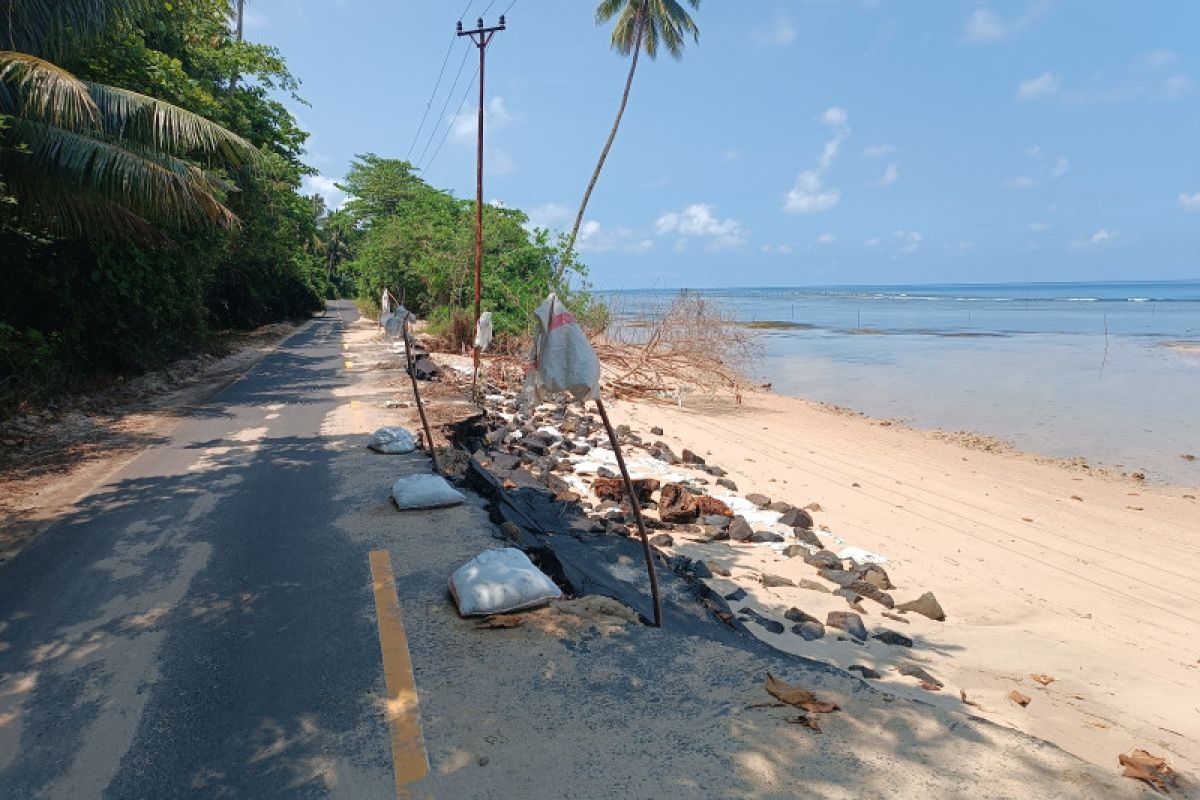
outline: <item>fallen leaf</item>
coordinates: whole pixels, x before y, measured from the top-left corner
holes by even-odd
[[[1137,511],[1144,511],[1143,507],[1130,506],[1126,506],[1127,511],[1128,510]]]
[[[922,681],[920,684],[921,688],[927,691],[941,691],[942,686],[938,684],[926,681]]]
[[[803,709],[812,713],[828,713],[839,709],[835,703],[820,702],[813,693],[801,687],[788,684],[775,678],[772,674],[767,673],[766,690],[773,696],[786,703]]]
[[[521,615],[509,614],[511,615],[494,615],[484,618],[476,627],[479,629],[502,629],[518,627],[524,623],[525,617]]]
[[[1012,690],[1008,696],[1011,701],[1024,708],[1030,704],[1033,699],[1016,690]]]
[[[1166,763],[1165,759],[1153,755],[1143,749],[1136,749],[1129,755],[1119,754],[1119,763],[1125,767],[1123,775],[1147,783],[1157,790],[1163,793],[1169,793],[1170,787],[1175,785],[1176,779],[1174,770]]]
[[[1072,495],[1070,499],[1081,502],[1083,502],[1083,498],[1077,495]]]
[[[1027,517],[1022,517],[1022,521],[1026,522],[1027,523],[1033,523],[1035,519]]]
[[[1052,676],[1044,674],[1031,674],[1030,678],[1045,687],[1057,679]]]
[[[808,728],[816,732],[821,732],[821,729],[815,717],[803,715],[797,715],[799,716],[785,718],[785,722],[792,724],[797,724]]]
[[[968,699],[967,695],[965,690],[960,689],[960,696],[961,702],[969,706],[982,710],[981,706],[978,702]]]

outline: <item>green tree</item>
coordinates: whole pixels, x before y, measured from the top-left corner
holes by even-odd
[[[248,141],[203,116],[133,90],[81,80],[48,58],[65,53],[67,43],[96,37],[108,26],[126,25],[143,4],[105,0],[8,0],[7,13],[0,13],[0,41],[15,49],[0,51],[0,117],[6,123],[0,131],[0,175],[17,204],[18,220],[56,234],[111,239],[114,235],[153,234],[160,223],[180,228],[209,223],[231,228],[237,220],[223,202],[226,186],[219,175],[197,161],[214,158],[233,167],[249,164],[258,153]]]
[[[633,56],[616,117],[584,194],[564,251],[568,256],[574,252],[577,238],[591,196],[615,139],[627,105],[640,54],[644,51],[651,60],[655,59],[661,47],[665,47],[673,58],[681,59],[688,34],[698,43],[699,29],[682,4],[676,0],[601,0],[595,12],[597,24],[604,24],[615,16],[617,20],[611,35],[611,46],[622,56]],[[699,10],[700,0],[685,0],[694,9]],[[556,282],[566,268],[567,258],[556,273]]]

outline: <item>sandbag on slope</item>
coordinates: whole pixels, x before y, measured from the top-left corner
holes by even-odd
[[[440,475],[426,474],[402,477],[393,484],[391,495],[398,509],[402,511],[441,508],[462,504],[467,498],[451,486]]]
[[[499,614],[535,607],[561,597],[561,592],[551,579],[539,570],[522,551],[514,548],[485,551],[472,559],[453,573],[449,580],[450,591],[462,616]]]

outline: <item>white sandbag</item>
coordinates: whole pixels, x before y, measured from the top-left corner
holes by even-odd
[[[390,313],[390,294],[386,288],[384,288],[381,293],[380,312],[380,325],[383,326]]]
[[[490,344],[493,338],[493,324],[491,312],[481,312],[475,335],[474,346],[486,351]]]
[[[432,474],[420,474],[401,478],[395,482],[392,488],[392,498],[400,511],[440,508],[458,505],[466,501],[466,497],[451,486],[441,476]]]
[[[399,339],[402,335],[402,321],[398,314],[394,313],[389,313],[383,318],[382,323],[386,335],[392,339]]]
[[[563,392],[569,393],[578,402],[599,397],[600,362],[597,356],[574,316],[552,292],[534,312],[538,325],[526,383],[526,400],[546,401]]]
[[[472,559],[453,573],[449,580],[449,587],[461,616],[500,614],[536,607],[561,597],[561,592],[551,579],[539,570],[522,551],[513,547],[486,551]]]
[[[407,454],[416,449],[416,443],[414,435],[402,427],[383,427],[372,434],[368,441],[368,448],[381,454]]]

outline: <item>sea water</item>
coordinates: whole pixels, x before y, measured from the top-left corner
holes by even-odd
[[[1057,457],[1082,457],[1092,464],[1130,473],[1141,472],[1155,482],[1200,486],[1200,281],[1167,282],[1049,283],[728,289],[699,291],[742,321],[757,325],[764,357],[752,371],[777,392],[845,406],[875,417],[900,419],[917,427],[975,431],[1005,439],[1022,450]],[[609,292],[619,324],[660,314],[678,291]]]

